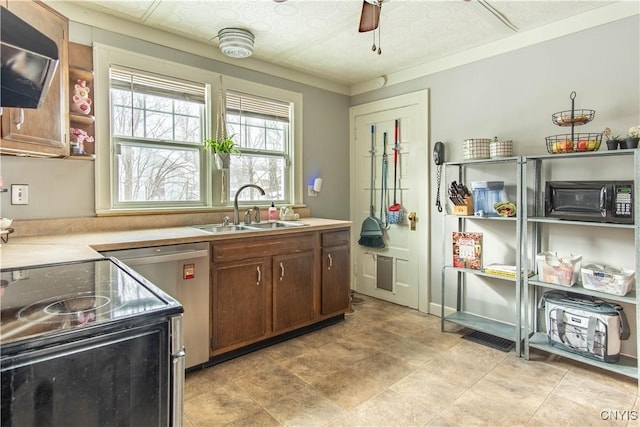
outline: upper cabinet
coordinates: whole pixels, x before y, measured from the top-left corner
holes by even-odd
[[[30,1],[10,0],[0,3],[23,20],[54,41],[58,47],[59,53],[59,63],[46,98],[42,106],[37,109],[3,108],[1,126],[0,153],[5,154],[57,157],[65,157],[69,155],[68,131],[69,127],[68,98],[68,19],[40,2]]]

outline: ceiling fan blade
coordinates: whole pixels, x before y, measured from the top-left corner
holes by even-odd
[[[363,4],[360,22],[359,27],[359,32],[366,32],[371,31],[377,28],[379,24],[380,13],[381,9],[379,5],[370,3],[365,0],[363,0]]]

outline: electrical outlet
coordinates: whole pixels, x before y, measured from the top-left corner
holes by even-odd
[[[314,187],[313,185],[309,185],[308,188],[308,196],[311,197],[316,197],[317,195],[317,194],[314,189]]]
[[[14,281],[27,279],[28,278],[28,274],[27,270],[14,270],[12,273],[12,280]]]
[[[28,185],[24,184],[12,184],[11,189],[12,193],[11,204],[14,205],[29,205],[28,189]]]

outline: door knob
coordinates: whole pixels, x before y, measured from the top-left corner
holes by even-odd
[[[416,226],[417,216],[416,212],[410,212],[410,215],[409,213],[408,218],[410,222],[410,230],[414,231],[416,230]]]

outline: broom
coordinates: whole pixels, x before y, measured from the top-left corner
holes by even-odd
[[[371,167],[370,190],[370,212],[368,217],[363,222],[361,229],[360,238],[357,242],[363,246],[377,248],[384,248],[385,244],[383,238],[383,233],[380,220],[376,218],[374,213],[375,211],[373,197],[374,199],[374,172],[375,150],[375,126],[371,124]]]
[[[393,224],[401,224],[403,217],[402,208],[401,204],[397,203],[396,197],[397,179],[397,174],[398,152],[399,151],[398,144],[399,125],[399,121],[397,118],[395,121],[394,150],[394,181],[393,204],[388,208],[387,219],[388,223]]]

